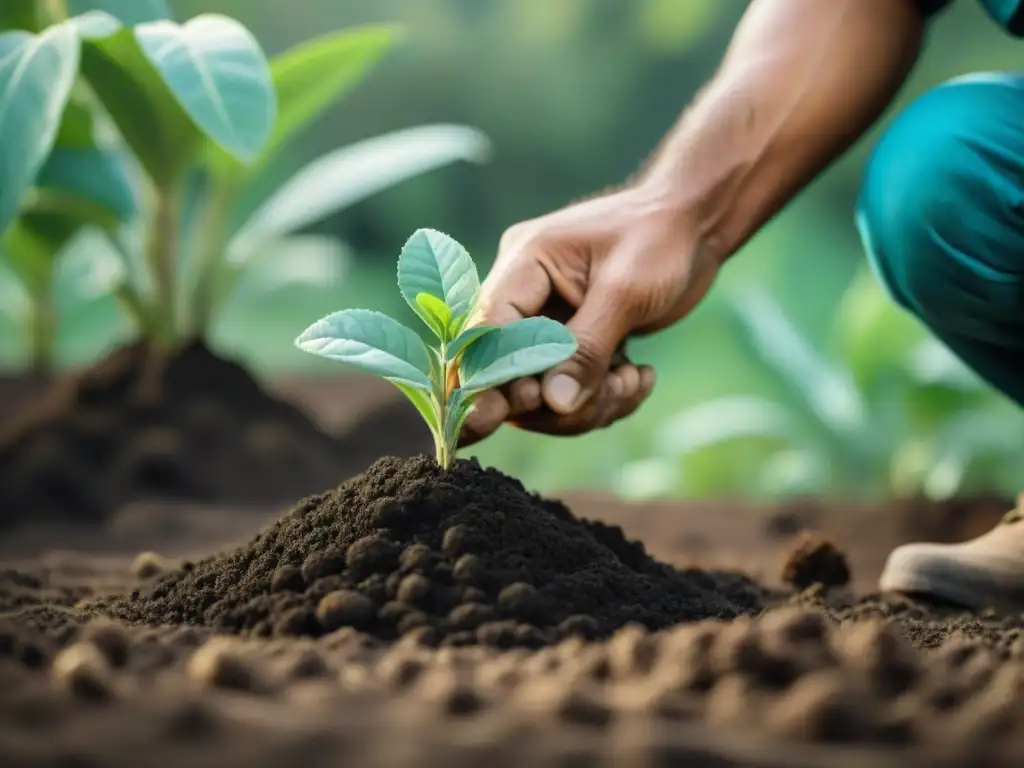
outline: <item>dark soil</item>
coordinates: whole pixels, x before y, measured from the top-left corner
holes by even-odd
[[[447,472],[422,456],[412,460],[382,459],[360,476],[330,492],[309,498],[242,549],[186,566],[157,580],[153,586],[104,606],[106,612],[133,623],[206,625],[223,632],[268,636],[323,635],[349,626],[388,640],[410,633],[450,645],[542,646],[573,635],[600,638],[631,622],[653,629],[709,617],[728,618],[760,608],[761,594],[752,582],[735,575],[677,571],[650,558],[640,543],[627,541],[620,528],[576,519],[565,506],[528,493],[519,482],[473,461],[460,461]]]
[[[182,519],[194,548],[182,549],[158,527],[138,540],[135,558],[65,551],[0,564],[0,766],[255,768],[278,766],[505,766],[784,768],[1020,766],[1024,758],[1024,618],[870,592],[890,548],[914,539],[957,540],[982,532],[1009,508],[1004,501],[846,505],[810,500],[758,509],[713,501],[630,506],[605,497],[574,498],[571,509],[603,523],[572,516],[565,504],[529,495],[517,481],[463,460],[447,475],[420,459],[385,459],[335,490],[309,497],[247,544],[211,557],[181,563],[172,552],[212,551],[252,537],[255,517],[236,507],[199,506]],[[239,526],[230,536],[204,539],[205,521],[220,516]],[[24,531],[3,534],[13,557]]]
[[[357,435],[336,439],[326,434],[298,408],[267,394],[241,366],[214,355],[201,344],[191,345],[169,358],[158,358],[141,346],[123,348],[96,365],[60,383],[47,397],[0,424],[0,529],[9,529],[29,521],[63,520],[87,524],[101,522],[127,502],[164,499],[263,505],[289,503],[363,469],[382,452],[408,456],[423,449],[416,412],[400,400],[362,416]]]
[[[781,577],[783,582],[802,590],[818,583],[827,587],[845,586],[850,580],[850,572],[845,555],[830,541],[815,533],[804,533],[798,541],[784,562]]]

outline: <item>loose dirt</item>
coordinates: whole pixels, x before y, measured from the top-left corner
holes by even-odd
[[[362,475],[332,491],[309,498],[249,544],[233,552],[192,564],[160,579],[150,588],[105,605],[106,612],[133,623],[206,625],[223,632],[255,634],[259,636],[324,635],[347,625],[389,641],[412,631],[437,643],[541,646],[575,634],[600,638],[633,621],[652,630],[707,617],[729,618],[760,608],[760,589],[738,575],[678,571],[653,560],[639,543],[627,541],[620,528],[575,518],[564,505],[528,493],[519,482],[473,461],[461,460],[446,472],[425,456],[410,460],[381,459]]]
[[[363,469],[380,454],[412,455],[426,447],[415,411],[397,398],[365,413],[354,426],[359,433],[330,437],[300,409],[267,393],[242,366],[216,356],[201,344],[192,344],[169,358],[158,358],[141,346],[125,347],[89,369],[59,382],[51,391],[28,408],[0,422],[0,529],[55,520],[84,524],[100,524],[126,504],[139,501],[174,500],[263,505],[289,503]]]
[[[1019,766],[1024,761],[1024,618],[871,592],[887,551],[908,539],[957,540],[985,529],[1008,509],[1000,500],[932,505],[921,502],[853,506],[806,500],[757,509],[721,502],[626,505],[607,498],[574,495],[568,505],[530,494],[515,480],[466,460],[444,474],[424,458],[382,460],[336,489],[309,496],[256,535],[245,507],[188,507],[172,537],[157,521],[145,537],[145,513],[137,517],[138,548],[128,557],[68,551],[6,559],[0,566],[0,766],[262,767],[298,763],[311,766],[734,766],[772,768],[867,766]],[[217,517],[233,522],[242,537],[195,536]],[[21,532],[11,531],[4,546],[16,554]],[[193,543],[183,561],[175,535]]]

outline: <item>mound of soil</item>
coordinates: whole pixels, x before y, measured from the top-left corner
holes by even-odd
[[[124,347],[93,367],[61,383],[47,399],[0,425],[0,530],[29,521],[60,520],[84,523],[101,522],[128,501],[164,499],[261,505],[291,502],[365,468],[383,449],[392,454],[411,455],[422,450],[426,439],[414,410],[401,401],[366,415],[348,437],[335,439],[321,431],[302,411],[267,394],[243,367],[215,355],[199,342],[164,358],[141,346]]]
[[[242,549],[182,567],[129,597],[98,604],[106,613],[135,623],[207,625],[220,631],[260,636],[323,635],[349,626],[387,640],[413,631],[429,643],[540,646],[571,635],[601,637],[630,622],[655,629],[708,617],[729,617],[760,608],[761,590],[740,575],[677,571],[650,558],[641,543],[627,541],[619,528],[575,518],[564,505],[528,493],[518,481],[465,459],[446,472],[425,456],[409,460],[381,459],[365,473],[330,492],[312,496]]]
[[[806,532],[798,540],[783,564],[781,579],[784,583],[800,589],[805,589],[816,584],[820,584],[826,587],[839,587],[847,585],[850,581],[851,575],[845,554],[830,541],[814,533]]]

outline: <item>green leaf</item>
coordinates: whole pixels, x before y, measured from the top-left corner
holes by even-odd
[[[267,61],[252,34],[238,22],[220,15],[203,14],[182,25],[169,21],[148,22],[128,29],[106,14],[94,13],[77,21],[87,42],[81,59],[84,73],[110,113],[128,144],[158,186],[175,180],[191,160],[203,134],[244,162],[254,158],[270,136],[277,109]]]
[[[885,386],[885,378],[899,372],[916,347],[927,335],[920,324],[888,297],[870,268],[863,268],[851,281],[841,300],[835,321],[836,342],[843,359],[861,387]]]
[[[433,295],[426,293],[421,293],[416,296],[417,313],[426,323],[442,342],[447,342],[451,320],[451,311],[445,303]]]
[[[430,125],[400,131],[366,140],[329,153],[307,165],[276,190],[249,218],[237,232],[229,246],[230,250],[244,255],[263,239],[296,231],[409,178],[459,160],[482,162],[489,152],[489,143],[481,133],[465,126],[449,125]]]
[[[80,47],[73,25],[60,24],[37,36],[20,30],[0,34],[0,155],[0,235],[4,232],[16,216],[24,193],[34,181],[54,143],[64,109],[77,73]]]
[[[27,290],[30,295],[37,296],[48,292],[52,282],[54,271],[54,257],[57,247],[57,240],[65,241],[71,234],[52,228],[42,229],[42,234],[25,225],[23,219],[18,219],[5,233],[3,239],[3,250],[8,264]]]
[[[95,148],[83,149],[58,148],[53,150],[37,177],[36,186],[45,190],[53,190],[91,201],[109,213],[115,223],[129,221],[137,212],[136,198],[121,157],[116,154]]]
[[[273,240],[263,245],[246,269],[240,270],[226,261],[221,263],[221,273],[215,306],[224,302],[230,296],[231,301],[264,301],[268,295],[286,288],[300,286],[305,290],[334,291],[343,280],[351,262],[351,255],[337,238],[321,235],[296,235]]]
[[[101,11],[109,14],[127,26],[133,26],[147,22],[172,19],[173,16],[166,0],[66,0],[67,11],[69,16],[77,16],[94,11]]]
[[[791,413],[783,406],[764,397],[743,395],[727,395],[688,407],[670,417],[656,432],[654,442],[656,454],[663,456],[683,455],[729,441],[740,439],[765,438],[778,441],[782,445],[796,444],[804,437]]]
[[[416,333],[384,314],[364,309],[350,309],[333,313],[313,324],[297,338],[296,345],[306,352],[347,363],[363,370],[374,373],[394,382],[425,390],[431,390],[430,367],[427,347]]]
[[[455,360],[471,344],[479,338],[493,331],[498,330],[497,326],[485,326],[481,325],[472,327],[461,332],[447,347],[447,354],[450,360]]]
[[[454,448],[457,443],[459,434],[474,402],[473,393],[461,388],[456,388],[449,396],[444,431],[449,447],[449,453],[452,453]]]
[[[93,147],[93,116],[87,105],[73,95],[66,105],[55,143],[56,146],[72,149],[85,149]]]
[[[162,75],[168,87],[197,126],[214,141],[243,161],[252,160],[264,146],[271,135],[276,117],[276,98],[271,80],[269,65],[255,37],[239,21],[216,14],[202,14],[181,25],[166,21],[137,25],[134,32],[140,48]]]
[[[450,315],[458,316],[470,313],[480,289],[480,283],[476,268],[469,254],[462,245],[447,235],[432,229],[418,229],[408,240],[401,251],[398,262],[398,282],[401,293],[409,305],[429,324],[428,318],[424,316],[415,298],[424,292],[442,301],[450,309]]]
[[[567,327],[549,318],[533,317],[516,321],[484,335],[466,349],[461,358],[462,389],[471,392],[492,388],[517,378],[540,373],[569,358],[577,350],[577,340]]]
[[[440,427],[431,394],[421,389],[415,388],[401,383],[393,382],[398,389],[409,399],[423,418],[434,435],[440,435]]]
[[[371,68],[398,38],[399,28],[394,25],[369,25],[327,34],[302,43],[273,58],[269,64],[278,102],[277,118],[272,136],[249,171],[266,166],[290,138],[321,113],[328,104],[338,99],[364,78]],[[221,151],[216,151],[210,161],[216,176],[237,178],[245,173],[236,160]]]
[[[730,307],[741,332],[738,338],[750,348],[753,359],[760,361],[794,397],[796,401],[805,402],[816,419],[835,435],[854,437],[860,434],[869,415],[868,407],[851,374],[842,365],[825,359],[788,317],[772,296],[761,288],[747,286],[730,299]]]
[[[66,227],[58,224],[58,220],[63,221],[73,230],[88,224],[92,224],[106,230],[116,229],[118,222],[116,216],[105,207],[90,199],[67,191],[56,189],[35,188],[26,196],[19,221],[49,238],[48,228],[54,227],[54,236]]]

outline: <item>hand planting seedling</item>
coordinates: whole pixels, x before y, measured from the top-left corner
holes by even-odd
[[[485,391],[521,377],[539,373],[567,359],[576,351],[577,341],[570,330],[557,321],[542,317],[525,318],[502,327],[466,326],[479,297],[480,283],[476,267],[465,247],[446,235],[431,229],[419,229],[407,240],[398,261],[398,285],[403,297],[438,339],[436,345],[427,346],[418,333],[384,314],[364,309],[348,309],[329,314],[305,330],[295,341],[300,349],[372,372],[392,382],[414,404],[433,434],[438,465],[449,468],[456,450],[459,433],[478,395]]]

